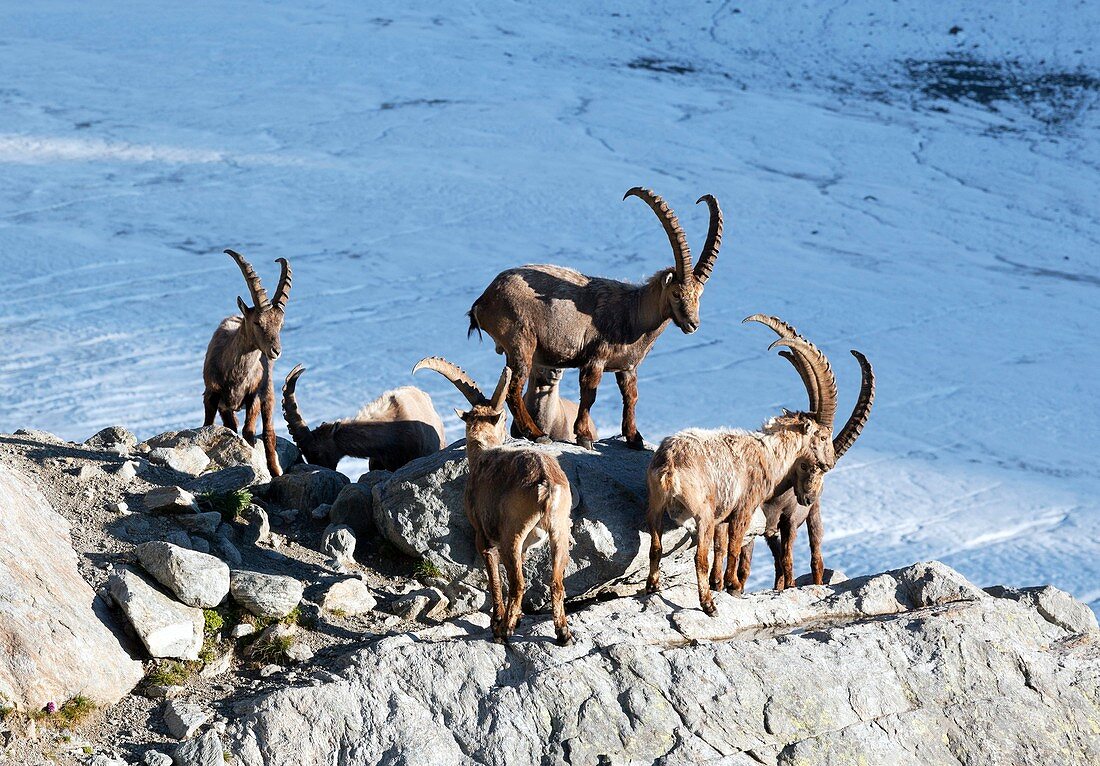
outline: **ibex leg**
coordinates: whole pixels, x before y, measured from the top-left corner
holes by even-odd
[[[590,414],[590,410],[595,401],[598,386],[602,377],[603,368],[595,366],[581,368],[579,378],[581,392],[577,418],[573,428],[579,445],[591,450],[595,438],[595,429]]]
[[[623,399],[622,433],[629,447],[640,450],[644,448],[644,440],[637,430],[635,418],[635,409],[638,396],[637,385],[637,374],[635,369],[616,372],[616,379]]]
[[[512,373],[506,400],[514,418],[514,424],[523,437],[535,441],[550,441],[546,435],[534,421],[523,400],[523,391],[531,372],[534,349],[534,341],[529,341],[515,344],[513,352],[508,355],[507,364]]]

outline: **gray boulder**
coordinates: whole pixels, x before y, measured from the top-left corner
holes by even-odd
[[[143,676],[141,663],[130,658],[108,626],[116,623],[113,614],[80,575],[68,523],[52,507],[30,479],[0,463],[0,700],[25,712],[40,710],[48,701],[60,702],[81,693],[100,705],[111,705],[130,692]]]
[[[606,594],[634,593],[643,584],[648,570],[649,535],[645,528],[646,500],[646,470],[653,452],[628,449],[621,439],[598,441],[594,451],[562,443],[536,447],[557,456],[570,481],[574,505],[572,513],[572,547],[564,585],[569,599],[587,599]],[[378,531],[401,552],[433,562],[452,583],[448,595],[460,610],[472,605],[458,595],[463,586],[484,589],[487,584],[483,562],[474,545],[472,531],[465,512],[463,494],[468,473],[463,440],[433,455],[419,459],[394,473],[390,479],[374,487],[373,512]],[[694,580],[694,551],[692,535],[666,521],[661,575],[668,584]],[[528,586],[526,601],[529,608],[546,608],[549,604],[549,548],[545,545],[528,550],[525,566]],[[751,533],[763,532],[763,516],[758,514]]]
[[[137,445],[137,438],[124,427],[115,425],[101,430],[91,437],[84,441],[84,445],[94,449],[114,452],[124,454]]]
[[[322,538],[322,550],[329,556],[336,567],[342,569],[354,562],[354,553],[357,541],[353,530],[347,525],[330,524],[326,529]]]
[[[254,504],[250,504],[241,514],[246,526],[243,537],[246,544],[253,545],[271,545],[271,529],[268,515],[264,509]]]
[[[186,483],[185,488],[196,495],[209,492],[216,493],[225,493],[246,488],[258,481],[257,473],[252,466],[232,466],[204,474]]]
[[[147,454],[149,461],[155,464],[165,466],[182,473],[197,475],[205,470],[210,465],[210,461],[206,453],[199,446],[166,447],[159,447],[151,449]]]
[[[186,741],[177,747],[172,757],[175,766],[225,766],[224,747],[221,740],[216,731],[211,729],[200,737]]]
[[[112,599],[127,617],[134,630],[152,657],[196,660],[203,643],[204,619],[202,610],[179,603],[149,584],[133,571],[123,569],[114,572],[108,580],[107,586]]]
[[[827,568],[823,569],[823,585],[835,585],[846,581],[848,578],[844,572]],[[796,578],[795,585],[799,587],[813,584],[813,577],[812,573],[806,573]]]
[[[357,578],[348,578],[333,583],[327,588],[321,600],[321,610],[339,613],[349,616],[356,616],[369,613],[377,607],[377,601],[370,589],[363,581]]]
[[[581,763],[852,764],[1091,764],[1100,762],[1100,738],[1095,737],[1096,703],[1100,689],[1100,636],[1091,632],[1074,638],[1025,603],[989,597],[946,566],[933,562],[840,584],[751,594],[740,599],[717,593],[718,616],[703,615],[693,586],[675,586],[654,595],[597,602],[569,616],[576,644],[559,648],[549,618],[527,618],[508,647],[491,642],[485,614],[377,641],[352,654],[336,679],[300,687],[285,687],[237,703],[227,733],[242,766],[280,762],[319,766],[339,752],[345,764],[456,764]]]
[[[188,532],[193,535],[200,535],[207,538],[212,537],[222,522],[222,515],[215,511],[175,516],[175,521]]]
[[[1034,609],[1050,622],[1066,630],[1078,633],[1095,631],[1099,628],[1096,615],[1089,607],[1076,600],[1069,594],[1050,585],[1018,589],[995,586],[985,590],[992,595],[999,598],[1006,598],[1022,602]]]
[[[361,482],[351,483],[343,487],[333,503],[329,513],[329,519],[333,524],[346,525],[352,529],[357,537],[367,539],[374,532],[374,523],[372,507],[372,486]]]
[[[281,476],[270,481],[267,498],[282,506],[309,513],[317,506],[326,503],[332,504],[349,481],[345,475],[330,469],[304,464],[293,467]]]
[[[182,514],[199,513],[200,509],[193,494],[177,486],[162,486],[148,491],[144,496],[144,506],[149,512],[167,514]]]
[[[169,700],[165,706],[163,719],[171,735],[178,740],[188,739],[195,735],[202,727],[211,720],[213,714],[196,704],[181,702],[177,700]]]
[[[251,571],[234,570],[231,574],[231,594],[236,601],[254,615],[267,618],[282,618],[288,614],[300,603],[303,593],[303,586],[301,582],[289,576],[265,574]]]
[[[188,605],[203,608],[212,608],[218,606],[229,592],[230,580],[230,571],[226,563],[216,557],[163,542],[158,541],[141,544],[136,549],[138,559],[145,570],[159,582],[173,592],[179,600]]]

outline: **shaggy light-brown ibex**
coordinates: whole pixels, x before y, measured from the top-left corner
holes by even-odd
[[[680,524],[695,519],[697,542],[696,567],[700,604],[705,613],[714,614],[716,610],[709,586],[710,550],[717,524],[728,523],[728,537],[740,547],[754,510],[767,500],[791,488],[798,503],[811,508],[820,495],[824,474],[836,464],[832,436],[837,400],[835,380],[827,359],[812,343],[800,337],[781,337],[771,345],[787,347],[812,401],[818,404],[812,412],[786,412],[768,421],[758,433],[739,430],[688,430],[666,438],[657,450],[647,472],[649,504],[647,519],[651,536],[650,565],[647,592],[658,590],[662,523],[666,512]],[[728,573],[731,589],[741,592],[743,585],[734,566]]]
[[[311,429],[300,414],[296,393],[297,380],[306,369],[300,363],[286,377],[283,389],[282,407],[290,434],[308,462],[335,470],[340,459],[346,456],[369,459],[369,468],[394,471],[413,460],[437,452],[445,446],[443,424],[428,394],[415,387],[407,386],[388,391],[361,409],[354,417],[325,423]]]
[[[272,373],[274,362],[281,353],[280,336],[292,279],[290,265],[285,258],[276,259],[281,265],[280,279],[273,299],[269,299],[260,279],[251,266],[239,253],[226,249],[226,253],[237,263],[248,286],[254,305],[250,308],[239,295],[236,300],[242,315],[228,317],[221,322],[209,342],[203,369],[205,389],[203,397],[205,414],[204,425],[211,425],[219,412],[224,425],[236,431],[238,427],[236,412],[244,408],[246,415],[242,434],[251,446],[256,442],[255,427],[257,417],[262,415],[263,437],[268,468],[273,477],[282,474],[276,450],[276,436],[272,419],[275,400]]]
[[[573,270],[550,265],[529,265],[501,272],[474,303],[470,311],[470,333],[483,330],[495,340],[497,352],[505,355],[513,375],[506,399],[521,433],[528,439],[545,440],[545,436],[524,405],[522,393],[532,367],[579,368],[581,394],[578,413],[573,428],[578,443],[590,448],[596,437],[590,413],[603,372],[615,372],[623,401],[622,433],[629,445],[640,450],[645,444],[636,427],[637,368],[671,319],[687,335],[699,328],[699,300],[718,255],[722,234],[722,215],[715,197],[706,194],[697,201],[706,201],[710,210],[710,226],[702,255],[694,270],[688,242],[675,214],[662,198],[647,189],[634,187],[624,197],[636,196],[646,202],[658,216],[670,241],[675,258],[675,267],[661,270],[641,285],[587,276]]]
[[[578,412],[578,403],[560,397],[560,384],[564,371],[559,368],[549,368],[535,367],[532,371],[524,395],[524,403],[535,424],[553,441],[574,443],[576,439],[573,428]],[[514,420],[510,432],[513,437],[522,438],[522,433]],[[593,430],[594,440],[599,437]]]
[[[523,558],[527,548],[548,536],[552,561],[550,588],[555,629],[559,644],[571,641],[564,606],[565,590],[563,580],[569,554],[571,493],[567,478],[555,457],[532,447],[502,446],[506,436],[504,398],[510,375],[509,368],[504,369],[492,397],[487,399],[472,379],[461,369],[441,357],[430,357],[419,361],[413,370],[434,369],[452,382],[471,404],[469,412],[456,411],[466,426],[466,452],[469,470],[465,491],[465,509],[475,534],[475,545],[484,558],[493,602],[492,629],[497,641],[507,641],[521,616],[524,591]],[[509,603],[506,609],[502,598],[499,568],[502,559],[508,578]]]
[[[805,522],[808,528],[811,559],[811,573],[814,584],[822,585],[824,568],[821,550],[823,530],[819,495],[811,506],[799,504],[792,487],[764,501],[762,507],[766,520],[765,539],[773,556],[775,571],[774,589],[780,590],[794,586],[793,551],[798,529]],[[833,441],[834,459],[839,460],[857,440],[867,422],[874,401],[875,385],[873,369],[864,354],[851,350],[861,367],[861,388],[855,407],[847,422]],[[720,590],[731,567],[737,566],[737,580],[744,585],[748,579],[755,540],[751,539],[738,550],[736,541],[729,539],[727,525],[718,525],[715,536],[714,561],[711,572],[711,589]],[[795,328],[776,317],[757,314],[742,320],[758,322],[770,328],[781,338],[801,338]],[[802,360],[787,351],[779,352],[791,361],[804,379],[814,380],[801,370]],[[818,391],[809,391],[811,411],[819,410]]]

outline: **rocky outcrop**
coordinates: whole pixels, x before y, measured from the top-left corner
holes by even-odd
[[[295,509],[309,513],[320,504],[332,504],[349,481],[347,477],[336,471],[321,467],[303,464],[297,466],[271,481],[267,498],[284,507]]]
[[[0,706],[12,705],[24,711],[37,710],[50,701],[59,704],[80,693],[100,704],[111,704],[126,694],[142,679],[142,664],[130,658],[108,626],[112,623],[112,616],[78,572],[77,556],[71,544],[69,526],[26,477],[0,464]]]
[[[166,432],[150,438],[137,446],[136,450],[148,455],[150,459],[177,469],[184,473],[198,474],[202,471],[239,466],[251,466],[258,482],[270,481],[262,441],[258,441],[253,448],[240,435],[223,426],[213,425],[200,428]],[[277,441],[277,451],[281,467],[285,470],[301,460],[300,452],[294,444],[280,437]],[[202,467],[198,466],[199,459],[197,449],[206,456],[206,464]]]
[[[558,648],[549,618],[527,618],[509,647],[491,643],[484,615],[382,640],[351,655],[337,678],[305,687],[287,688],[236,704],[231,747],[241,764],[426,764],[611,763],[838,764],[861,763],[934,764],[1035,763],[1088,764],[1100,762],[1100,740],[1095,729],[1100,711],[1100,633],[1072,633],[1026,601],[991,597],[946,566],[933,562],[838,584],[753,594],[741,599],[717,594],[718,616],[703,615],[691,586],[678,586],[653,595],[598,602],[570,615],[575,644]]]
[[[594,451],[563,443],[537,447],[557,456],[570,481],[574,505],[572,512],[572,546],[565,581],[567,596],[573,600],[637,591],[648,571],[649,534],[645,531],[646,469],[653,452],[628,449],[620,438],[598,441]],[[374,488],[374,521],[383,536],[405,554],[430,560],[452,583],[451,599],[458,608],[474,606],[461,592],[486,587],[484,564],[474,545],[472,531],[465,513],[463,496],[468,469],[462,440],[442,451],[410,463]],[[694,549],[691,536],[666,522],[661,576],[670,584],[694,580]],[[528,580],[527,607],[544,609],[549,603],[549,551],[546,545],[529,550],[525,566]],[[763,531],[763,517],[757,514],[750,535]]]

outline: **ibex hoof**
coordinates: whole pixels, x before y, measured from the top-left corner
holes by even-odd
[[[645,450],[645,445],[644,440],[640,433],[635,433],[634,437],[626,437],[626,446],[631,449],[638,450]]]
[[[571,632],[567,629],[566,629],[557,635],[557,641],[560,646],[567,646],[573,643],[573,638]]]
[[[553,440],[548,436],[544,435],[535,439],[535,443],[542,445],[548,445],[553,443]]]
[[[731,596],[738,598],[743,598],[744,596],[742,589],[729,585],[726,589],[727,593]]]
[[[717,608],[713,602],[701,604],[702,611],[708,615],[712,617],[716,616],[717,612]]]
[[[588,450],[593,450],[593,442],[591,439],[579,438],[578,437],[577,442],[578,446]]]
[[[645,593],[650,594],[657,593],[660,589],[659,583],[654,581],[655,582],[647,582],[645,588]]]

